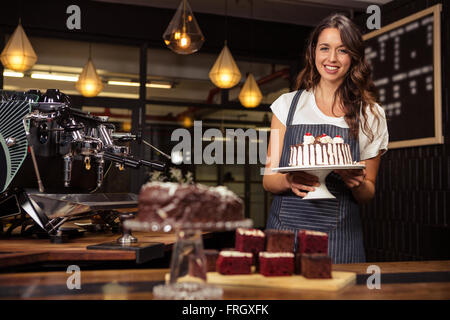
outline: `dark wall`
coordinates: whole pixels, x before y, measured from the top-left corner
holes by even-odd
[[[394,149],[390,150],[382,157],[377,184],[376,196],[373,202],[363,207],[362,218],[365,235],[365,242],[368,261],[388,261],[450,259],[450,127],[449,114],[450,34],[450,1],[442,1],[443,9],[441,13],[442,75],[442,125],[445,144],[440,145]],[[434,5],[440,1],[416,0],[418,1],[395,1],[381,8],[382,26],[386,25]],[[361,27],[365,28],[363,17],[359,17],[359,23]],[[405,131],[409,124],[405,123]]]
[[[27,35],[32,36],[52,37],[84,41],[91,41],[135,45],[139,46],[145,41],[150,48],[167,49],[163,43],[162,35],[175,13],[175,9],[169,9],[93,1],[75,1],[63,0],[59,1],[43,0],[39,1],[29,0],[4,3],[0,12],[0,33],[10,34],[14,31],[20,18]],[[228,45],[232,51],[235,59],[289,64],[293,60],[300,58],[303,50],[303,43],[311,28],[306,26],[229,17],[227,23],[224,16],[199,13],[193,12],[205,39],[201,52],[218,54],[223,48],[225,38],[227,34]],[[66,20],[70,15],[66,13],[67,6],[74,4],[79,5],[81,13],[81,30],[68,30],[66,26]]]

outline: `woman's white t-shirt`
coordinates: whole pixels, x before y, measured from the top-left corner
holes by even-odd
[[[389,137],[384,109],[376,104],[380,120],[378,124],[373,113],[367,108],[368,124],[374,135],[374,140],[371,142],[362,129],[362,124],[360,123],[359,137],[360,155],[360,160],[364,160],[372,158],[378,155],[380,151],[384,154],[388,148],[388,141]],[[350,128],[343,117],[331,117],[324,114],[317,106],[313,92],[304,90],[299,99],[296,110],[293,117],[292,125],[305,124],[329,124],[344,128]],[[274,114],[285,127],[291,103],[297,91],[286,93],[280,96],[277,100],[272,103],[271,109]]]

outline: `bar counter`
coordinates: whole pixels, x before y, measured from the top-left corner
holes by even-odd
[[[318,291],[235,286],[221,286],[224,290],[224,300],[305,300],[314,299],[327,300],[331,299],[336,300],[346,299],[351,300],[402,300],[417,299],[450,300],[450,261],[422,261],[420,262],[389,262],[333,265],[333,271],[348,271],[357,273],[357,283],[344,288],[337,292],[330,292]],[[153,299],[152,292],[153,285],[163,284],[165,274],[170,271],[167,269],[126,269],[122,270],[81,271],[81,289],[68,289],[66,283],[70,275],[64,271],[52,272],[11,273],[0,275],[0,299],[35,299],[94,300],[127,299],[132,300]],[[369,289],[367,285],[367,278],[372,274],[366,272],[369,265],[377,265],[381,270],[381,289]]]

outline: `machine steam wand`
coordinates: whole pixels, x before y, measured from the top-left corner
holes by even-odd
[[[45,191],[42,180],[41,179],[37,162],[33,146],[31,142],[30,132],[26,122],[32,117],[28,115],[24,117],[23,122],[24,127],[26,134],[26,136],[30,150],[31,155],[32,159],[33,165],[37,179],[38,184],[39,192],[43,193]]]

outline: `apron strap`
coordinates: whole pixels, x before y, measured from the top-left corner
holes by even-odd
[[[300,90],[298,90],[293,99],[291,103],[286,123],[286,127],[292,124],[293,117],[295,113],[298,101],[301,95],[304,90],[302,89]]]

